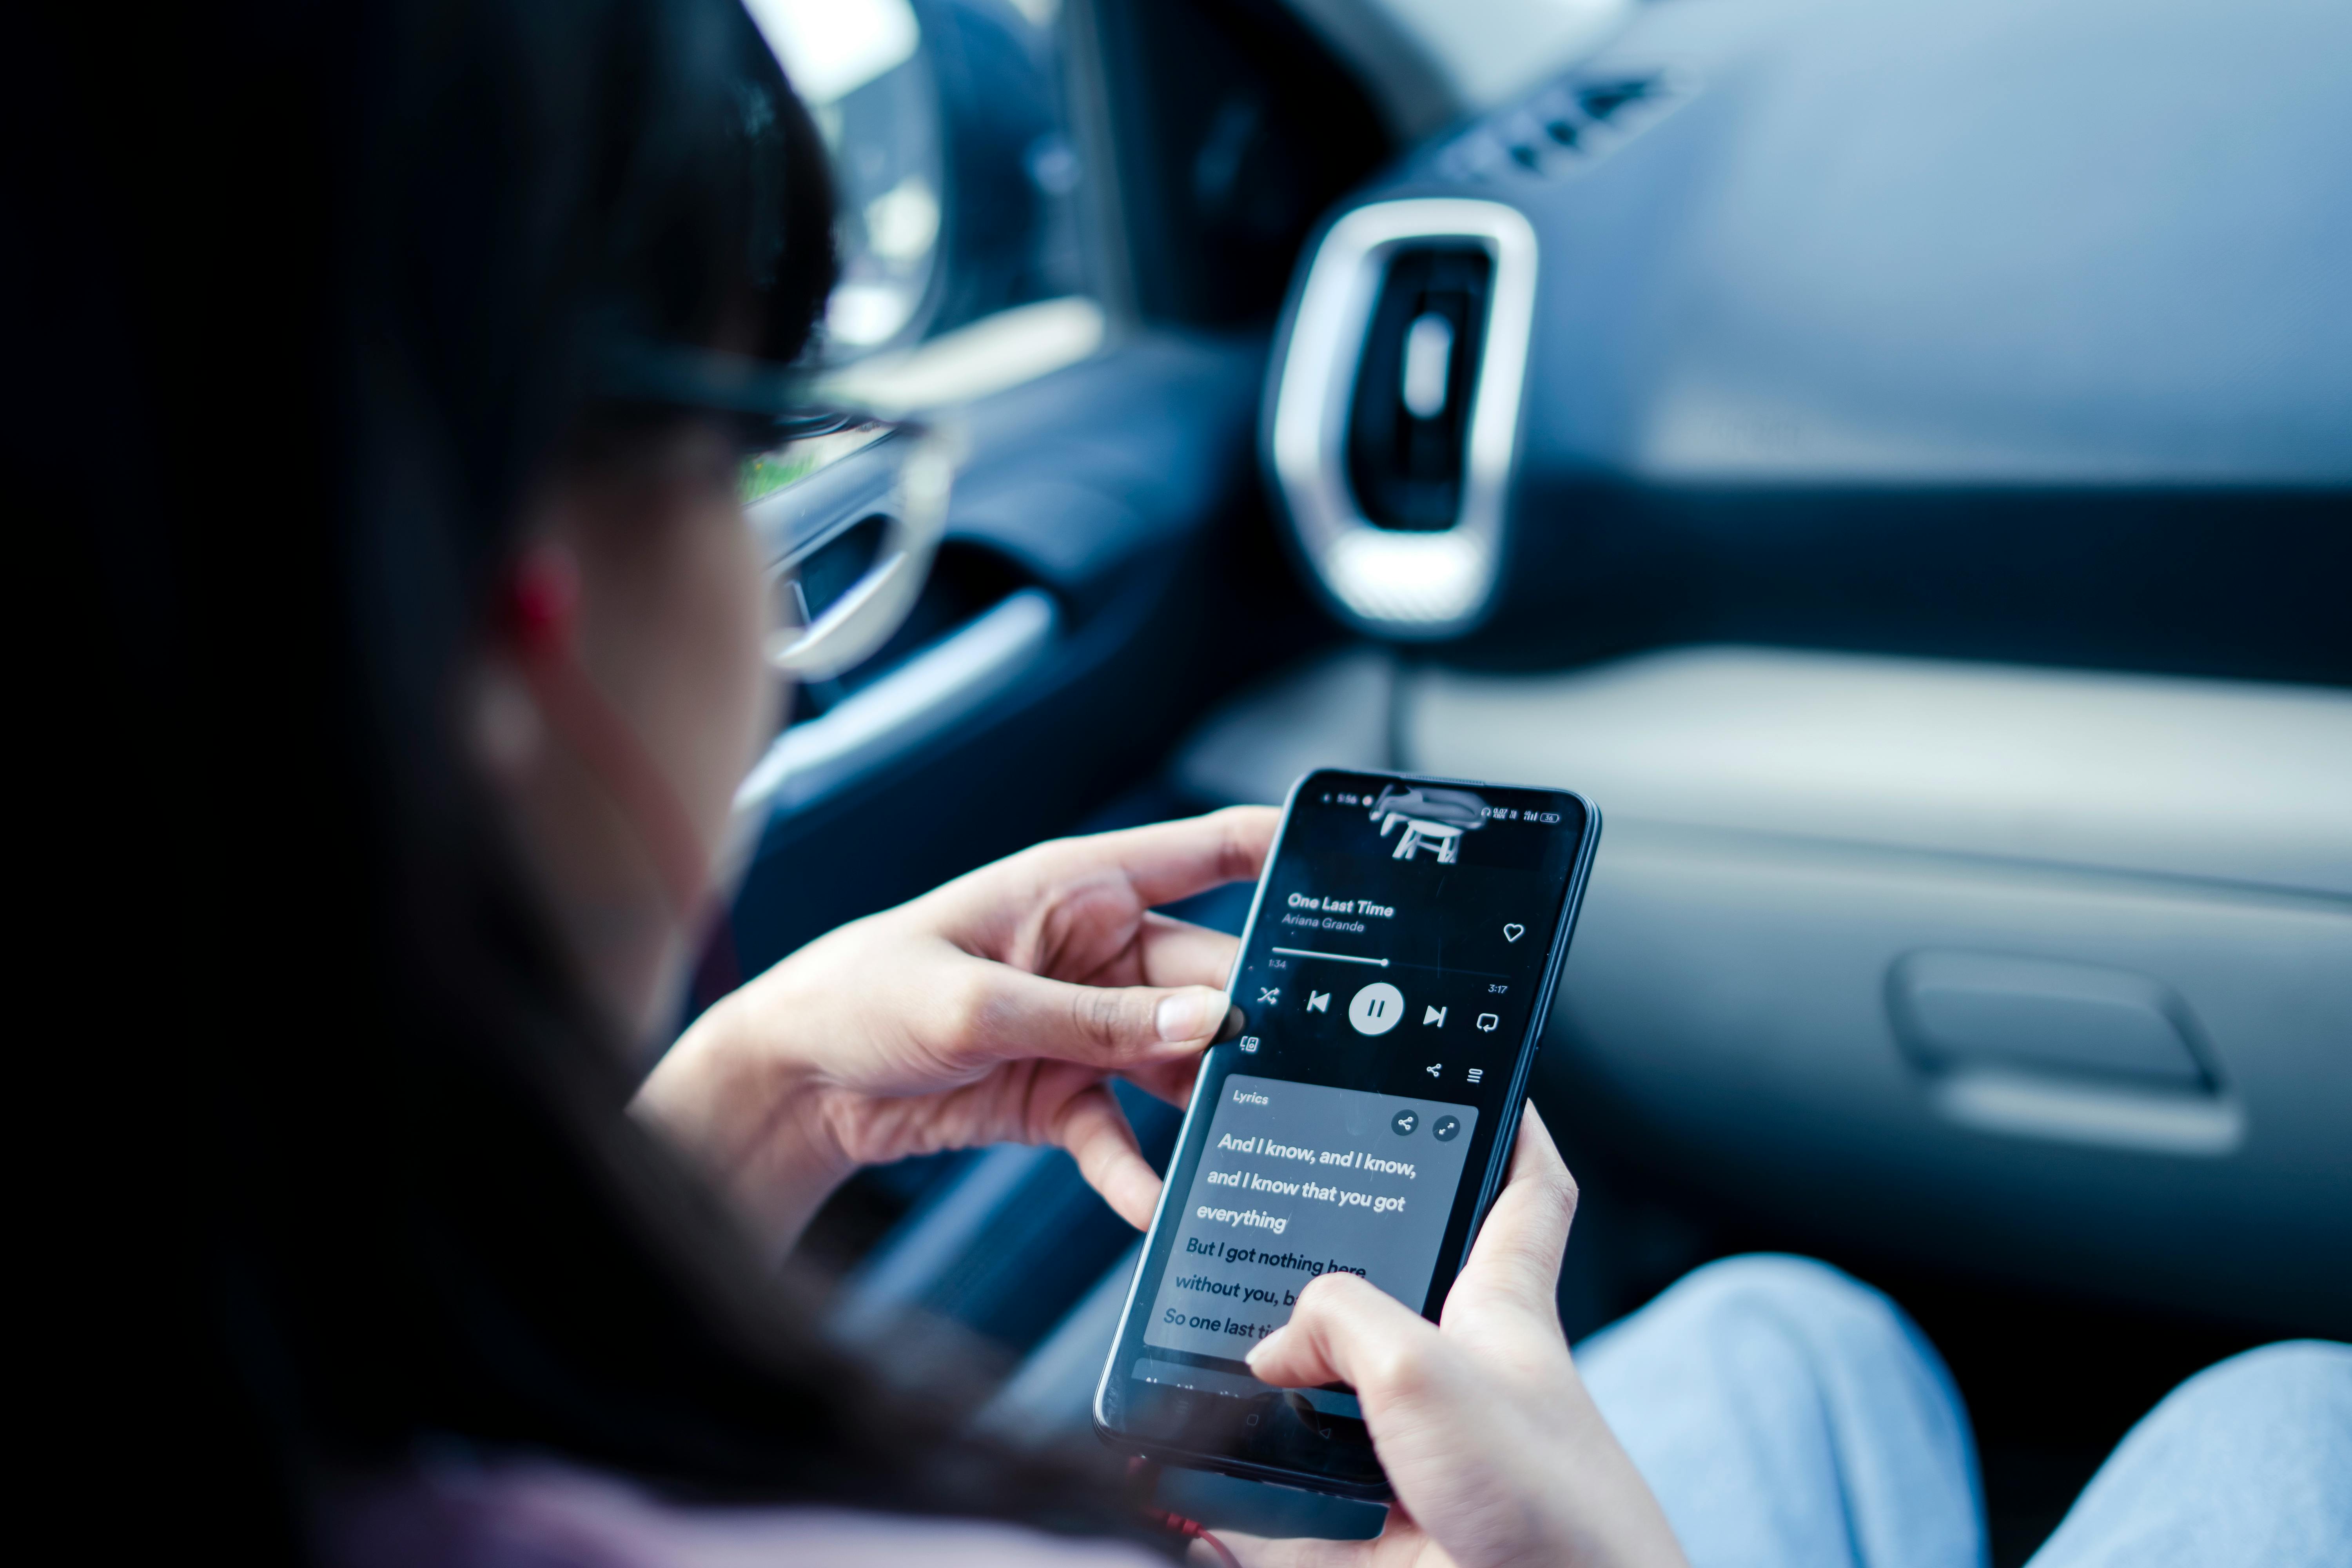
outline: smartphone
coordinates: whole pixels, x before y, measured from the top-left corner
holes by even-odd
[[[1126,1451],[1170,1463],[1376,1501],[1390,1496],[1355,1397],[1346,1387],[1277,1389],[1252,1378],[1244,1359],[1252,1344],[1286,1322],[1301,1288],[1324,1271],[1350,1270],[1434,1320],[1507,1171],[1534,1057],[1600,835],[1599,811],[1572,791],[1323,769],[1295,784],[1256,891],[1230,988],[1240,1031],[1206,1052],[1094,1406],[1097,1434]]]

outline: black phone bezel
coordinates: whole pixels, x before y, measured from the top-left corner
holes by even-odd
[[[1513,789],[1557,795],[1574,801],[1582,816],[1582,836],[1565,883],[1552,942],[1525,1032],[1515,1055],[1509,1085],[1466,1232],[1444,1284],[1448,1291],[1466,1259],[1507,1171],[1532,1070],[1580,907],[1601,831],[1600,809],[1580,792],[1552,785],[1514,784],[1376,769],[1335,767],[1312,769],[1295,781],[1286,795],[1279,826],[1255,890],[1226,993],[1231,1003],[1243,956],[1255,935],[1272,871],[1278,862],[1298,798],[1317,778],[1329,774],[1480,790]],[[1124,1362],[1139,1352],[1129,1344],[1137,1297],[1179,1184],[1173,1179],[1197,1131],[1205,1132],[1204,1094],[1213,1079],[1221,1084],[1231,1071],[1201,1073],[1171,1153],[1168,1181],[1145,1236],[1090,1411],[1096,1436],[1108,1446],[1155,1461],[1365,1501],[1386,1502],[1393,1497],[1388,1483],[1353,1483],[1318,1474],[1181,1447],[1113,1425],[1105,1416],[1111,1384]],[[1226,1044],[1210,1047],[1211,1052],[1235,1050]]]

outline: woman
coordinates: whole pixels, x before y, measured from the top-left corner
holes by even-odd
[[[1232,941],[1148,912],[1208,885],[1255,876],[1274,823],[1253,809],[1039,847],[816,942],[713,1008],[638,1087],[628,1062],[656,1032],[709,897],[733,786],[773,722],[758,559],[735,500],[743,387],[799,359],[831,279],[828,193],[812,127],[735,0],[388,3],[350,10],[262,9],[58,49],[56,79],[73,92],[45,231],[60,418],[26,459],[87,524],[82,583],[114,617],[96,673],[121,699],[162,689],[165,750],[206,760],[174,799],[165,986],[120,998],[113,1015],[158,1097],[184,1237],[159,1343],[191,1332],[206,1396],[143,1431],[162,1452],[209,1458],[226,1478],[186,1520],[242,1551],[344,1563],[1126,1562],[1180,1545],[1087,1467],[998,1453],[962,1432],[950,1402],[849,1360],[776,1292],[772,1268],[831,1188],[858,1163],[1012,1138],[1062,1143],[1114,1209],[1141,1225],[1158,1188],[1105,1084],[1116,1074],[1178,1100],[1220,1017]],[[1974,1562],[1982,1552],[1965,1421],[1932,1354],[1885,1301],[1813,1265],[1719,1265],[1588,1350],[1589,1384],[1562,1338],[1552,1299],[1576,1188],[1532,1113],[1507,1185],[1437,1327],[1349,1276],[1318,1279],[1251,1364],[1273,1382],[1355,1385],[1401,1502],[1376,1543],[1229,1542],[1253,1560],[1652,1564],[1754,1561]],[[2342,1431],[2344,1362],[2316,1350],[2292,1363],[2305,1432]]]

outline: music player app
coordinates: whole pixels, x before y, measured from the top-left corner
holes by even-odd
[[[1471,1173],[1483,1172],[1539,990],[1584,825],[1573,798],[1542,791],[1444,786],[1320,773],[1300,790],[1266,879],[1234,988],[1246,1024],[1205,1114],[1180,1203],[1164,1220],[1158,1276],[1144,1291],[1143,1344],[1178,1359],[1144,1357],[1130,1371],[1140,1381],[1204,1389],[1202,1365],[1237,1365],[1253,1342],[1284,1323],[1307,1281],[1328,1270],[1353,1271],[1420,1310],[1452,1279],[1439,1262],[1466,1239],[1468,1214],[1457,1202]]]

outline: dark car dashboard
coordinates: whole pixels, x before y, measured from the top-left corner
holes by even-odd
[[[2298,680],[2352,677],[2337,592],[2352,556],[2345,499],[2352,479],[2352,204],[2343,200],[2352,106],[2341,82],[2352,22],[2340,9],[2282,3],[2241,6],[1681,0],[1641,8],[1619,38],[1565,75],[1413,152],[1335,211],[1302,264],[1269,378],[1262,446],[1307,570],[1341,619],[1378,637],[1447,643],[1451,658],[1542,668],[1666,642],[1728,638]]]

